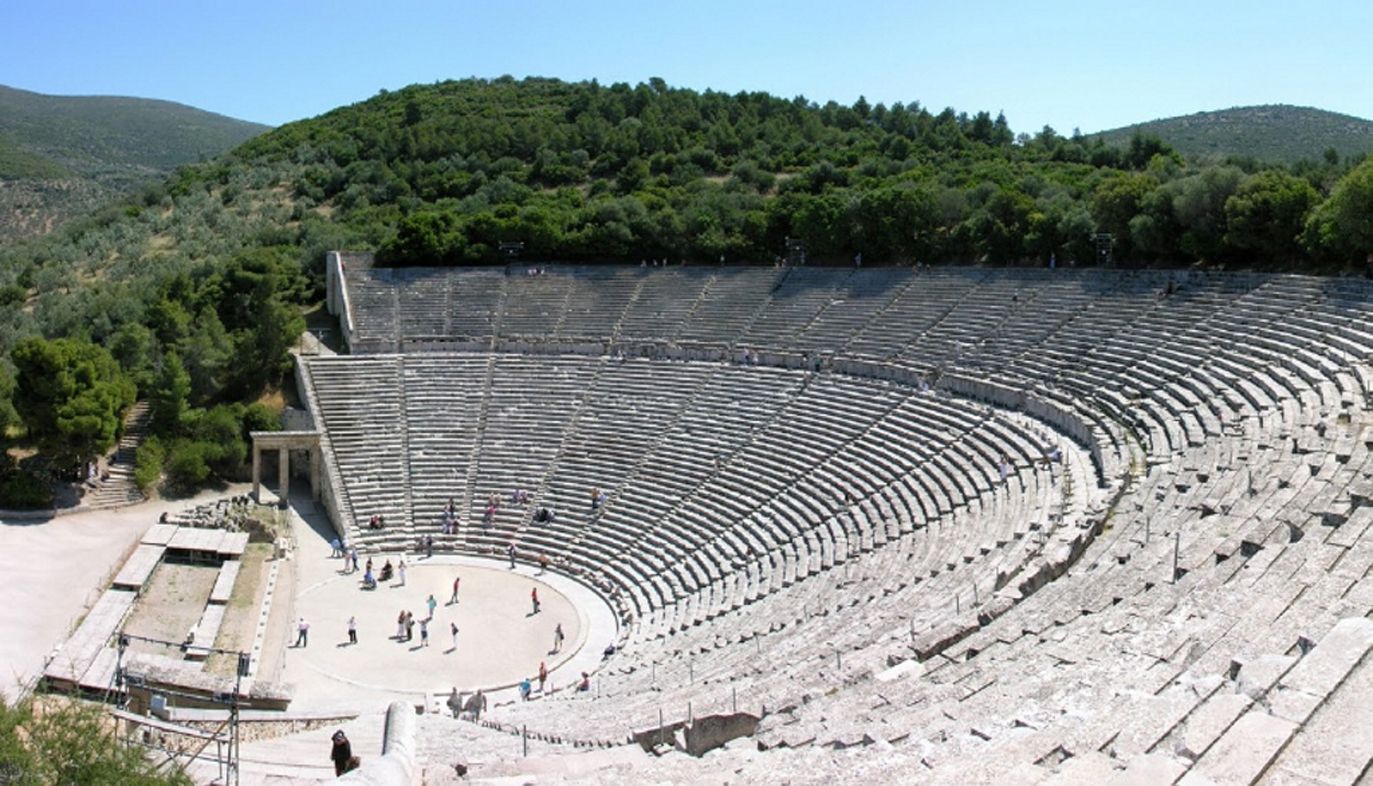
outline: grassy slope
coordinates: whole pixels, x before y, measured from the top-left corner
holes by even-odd
[[[162,171],[205,157],[212,157],[268,129],[264,126],[165,101],[111,96],[51,96],[0,86],[0,133],[28,151],[62,162],[81,172],[89,167],[136,167]]]
[[[264,131],[268,127],[165,101],[107,96],[72,97],[44,95],[0,85],[0,241],[47,233],[65,218],[91,211],[96,206],[162,177],[180,165],[215,156]]]
[[[1334,148],[1343,158],[1373,150],[1373,121],[1313,108],[1281,105],[1234,108],[1157,120],[1095,133],[1110,145],[1125,146],[1136,131],[1158,137],[1191,159],[1228,156],[1250,156],[1261,160],[1281,163],[1320,158],[1327,148]]]
[[[35,179],[57,179],[71,177],[71,172],[55,161],[25,149],[12,141],[0,135],[0,180]]]

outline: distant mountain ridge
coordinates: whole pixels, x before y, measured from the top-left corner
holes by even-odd
[[[28,151],[50,158],[79,171],[92,165],[141,167],[164,172],[203,157],[210,158],[270,128],[265,125],[239,120],[170,101],[114,96],[50,96],[0,85],[0,135]]]
[[[1125,146],[1136,132],[1156,136],[1190,159],[1221,158],[1228,156],[1248,156],[1267,162],[1288,164],[1304,159],[1319,160],[1327,149],[1333,149],[1343,158],[1373,151],[1373,121],[1310,107],[1286,105],[1259,105],[1218,110],[1155,120],[1100,132],[1088,136],[1101,138],[1108,145]]]
[[[114,96],[52,96],[0,85],[0,241],[44,233],[68,216],[84,213],[116,196],[158,180],[181,165],[214,157],[270,128],[168,101]]]

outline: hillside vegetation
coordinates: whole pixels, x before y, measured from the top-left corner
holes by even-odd
[[[127,168],[164,172],[183,164],[218,155],[240,143],[267,130],[267,126],[231,118],[173,102],[149,99],[111,96],[53,96],[0,86],[0,134],[25,148],[87,174],[102,168]]]
[[[1362,156],[1373,150],[1373,121],[1313,108],[1284,105],[1266,105],[1226,109],[1156,120],[1093,134],[1111,146],[1123,147],[1137,134],[1156,136],[1191,160],[1245,157],[1280,164],[1292,164],[1302,160],[1317,160],[1328,156],[1339,157]]]
[[[29,151],[8,139],[0,136],[0,179],[58,179],[72,176],[71,172],[55,161]]]
[[[113,361],[75,345],[27,344],[17,398],[56,366],[105,371],[70,375],[74,384],[47,390],[55,422],[25,424],[70,463],[104,444],[127,378],[156,408],[159,456],[148,459],[152,477],[163,458],[188,484],[241,465],[241,431],[264,416],[243,406],[280,379],[290,342],[303,326],[298,310],[316,300],[324,252],[334,247],[377,251],[382,262],[401,265],[493,262],[502,241],[523,241],[526,259],[771,263],[791,237],[805,242],[812,263],[893,263],[1088,264],[1098,261],[1095,235],[1109,233],[1114,264],[1203,264],[1307,271],[1355,269],[1373,246],[1373,163],[1342,157],[1284,167],[1251,162],[1190,164],[1160,140],[1136,135],[1124,149],[1052,131],[1015,135],[1005,118],[904,105],[822,105],[760,93],[724,94],[670,88],[658,79],[635,86],[502,78],[417,85],[268,132],[209,162],[188,165],[124,203],[70,223],[51,236],[0,253],[0,350],[7,352],[26,336],[66,337],[99,345]],[[61,413],[93,413],[87,423]]]
[[[177,166],[211,158],[268,129],[262,126],[166,101],[108,96],[51,96],[0,86],[0,241],[45,233],[65,218],[91,211],[103,203],[167,175]]]

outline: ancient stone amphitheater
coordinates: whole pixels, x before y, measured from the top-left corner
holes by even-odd
[[[595,588],[618,613],[617,650],[594,676],[596,690],[494,707],[486,720],[505,730],[524,728],[576,772],[600,780],[1072,783],[1352,783],[1368,777],[1373,753],[1373,604],[1369,406],[1373,388],[1373,291],[1365,281],[1191,271],[575,267],[384,270],[362,255],[330,255],[329,300],[352,352],[301,358],[302,387],[323,438],[325,499],[337,526],[365,549],[396,550],[432,534],[440,551],[550,558],[556,569]],[[582,750],[622,745],[646,729],[682,740],[680,725],[737,712],[760,719],[753,733],[701,758],[620,759],[600,770],[571,765]],[[484,526],[486,498],[528,488],[534,504],[504,507]],[[448,500],[457,506],[457,534],[439,531]],[[592,487],[607,494],[598,510],[587,504]],[[385,515],[386,530],[367,529],[371,516]]]

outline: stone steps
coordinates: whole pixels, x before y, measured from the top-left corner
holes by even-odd
[[[139,503],[146,499],[133,480],[133,472],[137,449],[147,432],[149,405],[145,400],[134,404],[125,416],[122,435],[109,461],[107,468],[108,477],[93,488],[86,488],[78,507],[83,510],[106,510]]]

